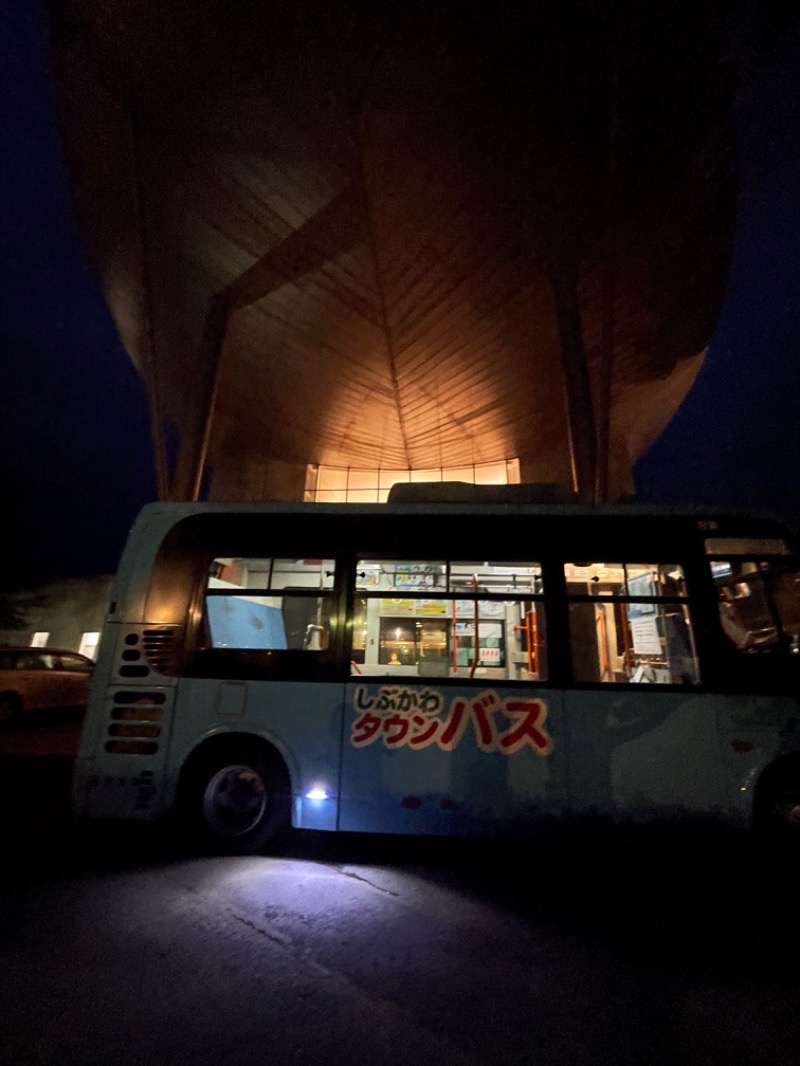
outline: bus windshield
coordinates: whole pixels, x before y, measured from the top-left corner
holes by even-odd
[[[710,566],[716,587],[722,628],[725,635],[739,651],[770,651],[787,648],[795,652],[800,651],[800,572],[796,561],[789,557],[787,548],[781,540],[718,539],[706,541],[706,550],[715,553]],[[725,549],[727,558],[719,558]]]
[[[727,637],[741,651],[752,652],[769,651],[787,646],[792,652],[800,652],[800,575],[797,565],[781,558],[751,560],[730,558],[712,560],[710,565],[717,590],[722,628]]]

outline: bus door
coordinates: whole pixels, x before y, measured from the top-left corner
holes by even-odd
[[[764,766],[780,756],[796,755],[800,748],[800,595],[800,575],[797,561],[782,538],[744,538],[716,537],[706,539],[706,550],[717,599],[721,646],[716,657],[718,671],[729,690],[719,711],[719,728],[731,802],[744,818],[752,814],[755,785]]]
[[[517,825],[561,808],[566,790],[562,693],[547,686],[547,650],[539,566],[535,564],[508,564],[363,560],[358,565],[351,675],[345,694],[339,829],[353,831],[467,835]]]

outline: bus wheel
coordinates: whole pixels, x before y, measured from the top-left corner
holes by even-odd
[[[770,801],[769,816],[770,822],[774,827],[791,833],[800,835],[800,785],[794,788],[788,787],[774,793]]]
[[[786,757],[767,769],[757,789],[755,803],[755,823],[758,830],[769,835],[800,841],[800,763],[795,757]]]
[[[192,819],[199,829],[204,843],[216,851],[237,854],[257,853],[289,825],[290,793],[288,776],[278,759],[261,752],[226,747],[208,752],[191,772],[188,797]]]

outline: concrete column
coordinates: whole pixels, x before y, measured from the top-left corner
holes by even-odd
[[[552,284],[561,350],[568,429],[569,449],[573,487],[582,502],[591,503],[594,497],[597,462],[597,442],[591,392],[577,291],[577,278],[561,273],[553,277]]]

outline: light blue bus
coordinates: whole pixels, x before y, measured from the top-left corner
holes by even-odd
[[[215,849],[240,853],[260,850],[288,826],[315,830],[447,835],[522,833],[542,822],[589,811],[618,821],[701,818],[789,827],[800,823],[800,577],[791,533],[772,520],[628,505],[601,508],[492,502],[487,504],[261,505],[153,504],[144,509],[131,532],[114,585],[75,771],[74,800],[80,816],[153,820],[174,813]]]

